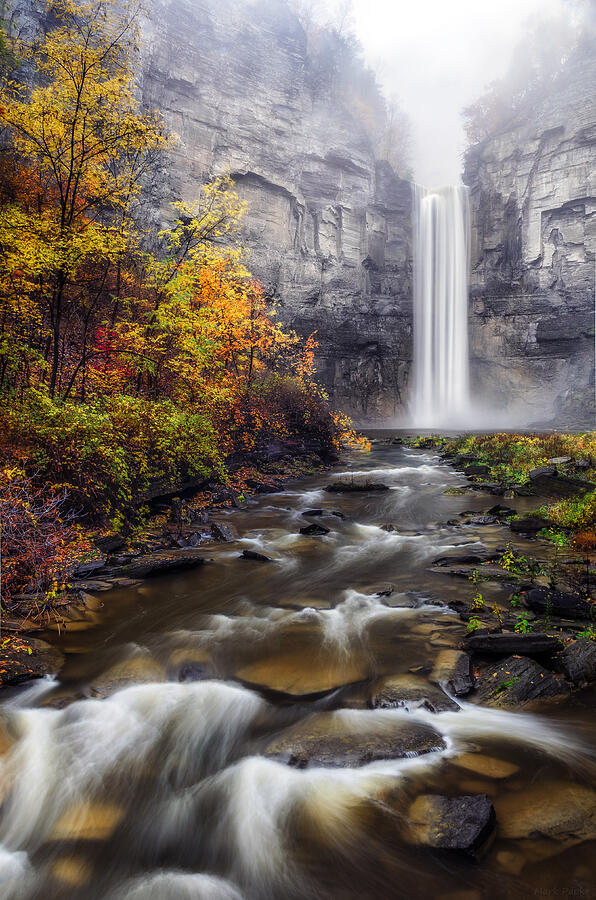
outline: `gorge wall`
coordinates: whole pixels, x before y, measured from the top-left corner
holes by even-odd
[[[547,423],[555,419],[558,425],[594,422],[594,348],[596,219],[596,49],[592,44],[574,57],[548,92],[497,133],[467,153],[464,180],[471,187],[472,215],[472,295],[470,312],[472,377],[480,401],[503,408],[517,405],[522,421]]]
[[[389,165],[375,160],[375,150],[362,122],[346,104],[333,78],[317,82],[316,61],[309,57],[305,32],[284,0],[158,0],[145,30],[142,90],[145,104],[161,110],[179,141],[168,163],[168,183],[162,197],[193,200],[202,181],[230,171],[240,194],[250,203],[242,236],[250,251],[249,264],[270,295],[280,298],[279,316],[303,335],[317,331],[319,376],[334,401],[362,420],[394,415],[401,408],[411,363],[411,199],[409,183],[397,177]]]

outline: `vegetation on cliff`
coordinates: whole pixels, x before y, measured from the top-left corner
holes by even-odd
[[[173,484],[181,477],[228,478],[227,460],[234,451],[261,451],[271,440],[310,439],[324,454],[336,450],[345,422],[331,411],[314,379],[314,338],[303,341],[277,321],[273,306],[243,263],[243,250],[234,237],[245,207],[226,176],[202,187],[194,205],[175,203],[170,226],[158,228],[144,190],[172,143],[159,114],[142,109],[135,87],[135,57],[138,45],[138,5],[107,0],[60,0],[47,5],[54,26],[37,42],[10,48],[19,65],[3,78],[0,94],[3,151],[0,163],[0,427],[3,431],[0,482],[5,538],[5,567],[2,598],[26,587],[52,588],[63,580],[68,556],[80,541],[71,518],[120,526],[132,516],[146,487],[156,479]]]

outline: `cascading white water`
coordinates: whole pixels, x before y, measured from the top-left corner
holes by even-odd
[[[469,408],[468,288],[469,283],[470,222],[468,189],[464,186],[448,186],[433,191],[414,184],[414,384],[413,421],[416,426],[431,427],[465,424]]]

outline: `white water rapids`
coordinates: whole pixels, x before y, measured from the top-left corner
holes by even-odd
[[[414,393],[412,417],[416,427],[459,426],[466,422],[469,406],[468,284],[469,276],[470,224],[468,189],[463,186],[450,186],[432,191],[414,184]]]

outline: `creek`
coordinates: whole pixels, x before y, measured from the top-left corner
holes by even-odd
[[[371,688],[381,676],[405,675],[425,686],[439,654],[462,643],[466,626],[443,602],[475,589],[468,583],[428,569],[433,559],[465,550],[504,547],[512,535],[504,525],[452,527],[446,523],[467,509],[485,510],[495,500],[485,495],[444,493],[467,480],[431,453],[379,442],[369,454],[354,454],[332,475],[321,473],[220,516],[239,534],[238,542],[205,546],[206,565],[190,573],[146,581],[138,587],[110,592],[93,618],[51,635],[68,659],[60,677],[4,692],[0,709],[0,897],[23,900],[182,900],[278,900],[384,898],[468,900],[548,896],[586,896],[593,878],[594,822],[577,821],[577,803],[584,809],[594,790],[594,692],[588,689],[540,713],[491,709],[459,696],[438,713],[414,702],[401,708],[370,709]],[[408,808],[419,794],[488,795],[496,809],[498,829],[494,843],[479,861],[412,843],[405,826]],[[423,748],[353,766],[352,749],[373,737],[382,742],[410,727],[435,737],[435,746]],[[384,482],[391,490],[377,493],[329,494],[323,486],[340,477]],[[278,751],[300,733],[308,734],[315,761],[303,767],[289,764]],[[343,765],[318,765],[330,734],[341,749]],[[323,523],[330,533],[316,537],[299,534],[311,522]],[[507,598],[505,585],[486,585],[490,602]],[[244,548],[268,555],[270,563],[238,558]],[[515,499],[520,513],[533,499]],[[534,542],[533,554],[551,552]],[[330,515],[303,516],[314,508]]]

